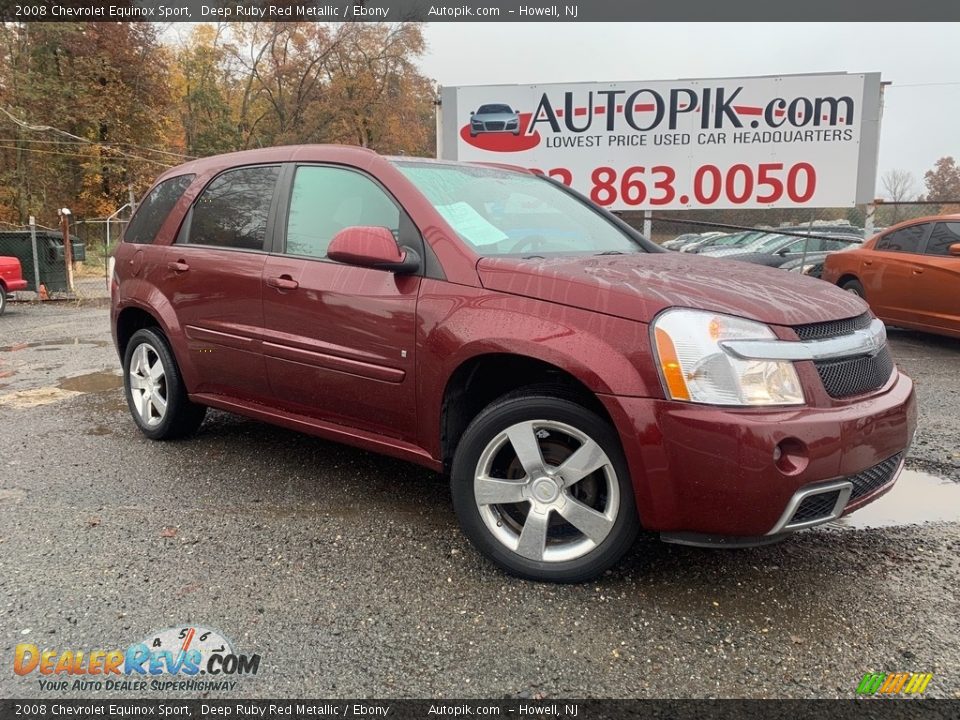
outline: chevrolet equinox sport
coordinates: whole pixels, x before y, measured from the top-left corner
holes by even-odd
[[[595,577],[624,555],[641,527],[671,542],[712,546],[744,546],[779,541],[794,531],[828,522],[880,497],[895,483],[917,423],[913,383],[894,366],[883,326],[859,297],[817,280],[756,266],[663,251],[619,219],[564,186],[525,170],[380,155],[362,148],[299,145],[202,158],[165,172],[147,193],[116,252],[111,282],[113,335],[123,366],[126,399],[134,421],[145,436],[160,441],[194,433],[209,406],[399,458],[449,474],[454,507],[462,529],[479,551],[510,572],[530,579],[573,582]]]

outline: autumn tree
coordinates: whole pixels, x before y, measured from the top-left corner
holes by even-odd
[[[237,125],[243,147],[298,143],[338,142],[369,147],[385,153],[431,154],[433,149],[433,89],[431,81],[421,75],[414,64],[425,49],[421,26],[416,23],[354,23],[332,24],[308,23],[234,24],[234,70],[237,80]]]
[[[186,152],[191,155],[203,156],[239,149],[241,139],[231,99],[239,83],[231,73],[229,62],[235,50],[226,37],[225,25],[202,24],[195,27],[188,42],[177,54],[177,67],[178,75],[176,83]]]
[[[926,172],[924,178],[927,192],[923,199],[931,201],[954,201],[953,204],[940,205],[940,212],[960,212],[960,187],[960,169],[951,155],[939,159],[935,164],[933,169]]]
[[[0,121],[7,142],[0,143],[0,176],[5,215],[22,224],[30,213],[49,224],[56,222],[56,208],[69,205],[76,216],[98,217],[108,214],[124,203],[130,186],[139,191],[162,169],[177,162],[181,156],[173,150],[181,133],[173,115],[169,78],[170,53],[158,40],[156,26],[149,23],[66,23],[2,24],[3,61],[0,65]]]
[[[124,204],[130,187],[139,196],[158,173],[191,157],[280,144],[337,142],[365,146],[385,153],[432,154],[434,146],[434,84],[416,69],[425,48],[421,25],[414,23],[235,23],[195,26],[179,46],[162,39],[158,24],[139,22],[108,23],[0,23],[0,220],[22,224],[31,213],[47,224],[56,223],[56,208],[68,205],[78,217],[103,217]]]

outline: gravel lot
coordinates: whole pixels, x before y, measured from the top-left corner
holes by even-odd
[[[196,438],[162,445],[142,439],[125,412],[105,308],[13,303],[0,321],[0,642],[5,669],[0,674],[0,697],[40,696],[36,675],[20,679],[10,671],[15,645],[24,641],[65,650],[125,647],[155,630],[190,623],[220,629],[241,652],[263,655],[259,674],[239,681],[233,697],[850,697],[865,671],[933,671],[929,696],[960,697],[960,523],[948,522],[866,529],[821,528],[774,547],[736,551],[710,551],[671,546],[643,536],[628,560],[597,583],[579,586],[538,585],[506,577],[476,554],[458,532],[445,480],[414,466],[221,413],[211,413]],[[907,466],[960,482],[960,342],[891,330],[895,358],[917,382],[921,405],[920,434]]]

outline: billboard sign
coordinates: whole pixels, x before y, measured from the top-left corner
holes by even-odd
[[[881,83],[879,73],[859,74],[842,73],[672,81],[444,87],[442,91],[437,156],[448,159],[518,165],[544,173],[579,190],[599,204],[614,210],[647,210],[721,208],[843,207],[871,201],[874,193],[879,132]]]

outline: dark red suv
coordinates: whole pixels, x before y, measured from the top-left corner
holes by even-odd
[[[578,581],[595,576],[623,556],[641,526],[672,542],[724,546],[773,542],[798,529],[824,523],[875,499],[894,484],[917,423],[912,382],[894,368],[883,327],[860,298],[819,281],[752,265],[664,252],[615,217],[560,184],[523,170],[407,158],[386,158],[360,148],[300,145],[200,159],[166,172],[145,197],[118,248],[112,285],[112,322],[132,417],[146,436],[159,441],[195,432],[209,406],[412,461],[449,475],[459,523],[477,548],[512,573],[539,580]]]

